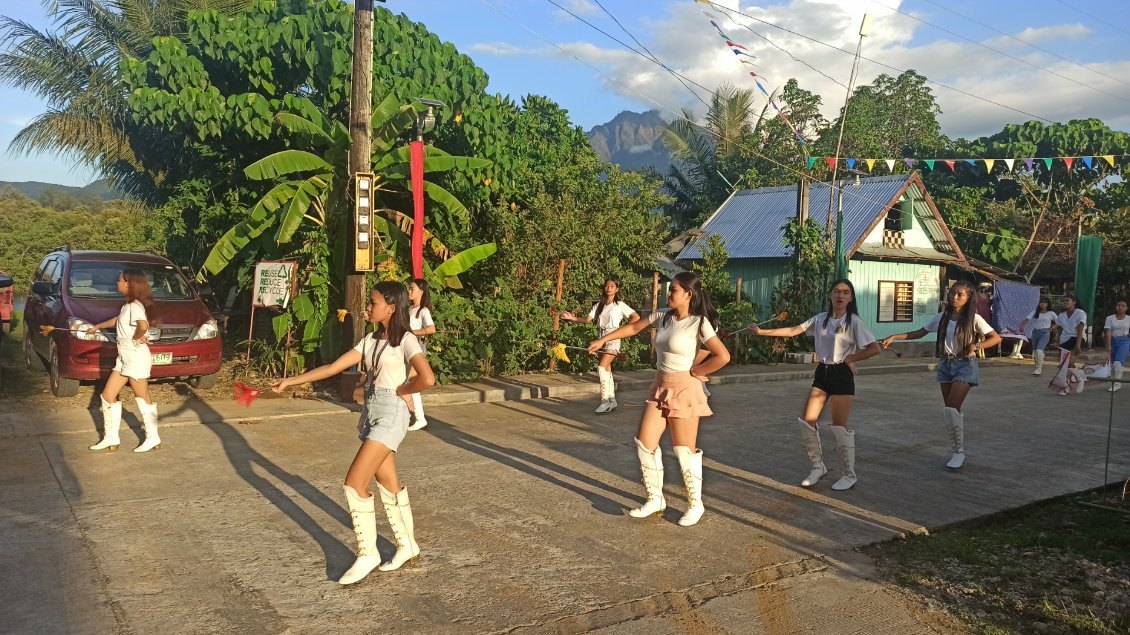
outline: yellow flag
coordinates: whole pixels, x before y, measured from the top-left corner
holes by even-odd
[[[991,173],[993,166],[995,162],[995,159],[991,159],[985,158],[987,159],[984,159],[986,165],[987,171],[987,173]]]
[[[865,159],[865,162],[868,168],[869,172],[873,170],[873,167],[877,160],[873,159]]]
[[[1115,164],[1113,155],[1103,155],[1103,159],[1105,160],[1113,167]]]

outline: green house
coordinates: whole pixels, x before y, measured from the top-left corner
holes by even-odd
[[[939,309],[946,266],[973,270],[951,234],[917,173],[863,178],[842,186],[842,207],[845,256],[848,260],[848,277],[855,286],[859,312],[877,338],[923,326]],[[823,227],[826,222],[832,189],[829,183],[811,183],[805,196],[797,185],[736,191],[704,224],[698,237],[681,250],[677,260],[690,261],[702,258],[701,248],[713,234],[722,237],[730,258],[727,269],[732,281],[741,280],[742,297],[768,307],[774,288],[784,280],[790,267],[791,249],[784,243],[784,227],[793,216],[810,217]]]

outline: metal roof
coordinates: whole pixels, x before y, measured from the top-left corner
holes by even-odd
[[[677,258],[681,260],[702,258],[701,245],[705,245],[708,238],[716,234],[722,237],[730,258],[770,258],[791,256],[791,251],[784,242],[784,228],[790,219],[797,215],[797,185],[738,191],[725,202],[703,226],[701,236],[681,250]],[[853,181],[847,181],[843,189],[844,246],[848,250],[859,241],[889,204],[906,186],[911,174],[860,178],[860,187],[856,189]],[[831,189],[828,183],[811,183],[809,193],[809,217],[821,227],[825,225]]]

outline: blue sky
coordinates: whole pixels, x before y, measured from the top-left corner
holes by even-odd
[[[825,114],[833,117],[843,98],[852,56],[821,46],[801,35],[854,50],[861,15],[872,14],[871,34],[863,42],[863,55],[900,69],[911,68],[981,99],[932,85],[942,109],[943,131],[952,136],[973,137],[998,131],[1005,123],[1025,121],[1034,115],[1054,122],[1097,115],[1117,129],[1130,130],[1130,53],[1124,43],[1130,35],[1130,3],[1123,0],[996,0],[782,0],[760,3],[724,0],[711,7],[688,0],[600,0],[604,7],[668,66],[709,89],[724,81],[753,88],[752,82],[702,14],[703,9],[715,14],[726,33],[756,56],[755,68],[771,91],[792,77],[824,98]],[[565,13],[547,0],[389,0],[384,6],[425,24],[430,30],[471,56],[491,77],[490,90],[518,97],[530,93],[547,95],[568,109],[575,123],[587,129],[609,120],[622,110],[702,108],[700,102],[669,73]],[[90,170],[57,156],[18,157],[6,152],[0,158],[0,180],[84,184],[93,178]],[[0,87],[0,144],[4,149],[20,127],[43,109],[41,101],[8,87]],[[593,0],[553,0],[625,42],[631,40]],[[47,27],[42,5],[36,0],[2,0],[0,14]],[[861,82],[869,82],[880,72],[896,72],[864,61],[860,69]],[[541,34],[543,40],[509,18]]]

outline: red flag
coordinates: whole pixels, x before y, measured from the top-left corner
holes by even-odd
[[[1063,157],[1063,161],[1064,161],[1067,168],[1070,171],[1072,167],[1074,159],[1074,157]]]
[[[826,157],[825,160],[827,164],[830,169],[835,168],[837,159],[833,157]]]
[[[259,396],[260,392],[258,389],[251,388],[238,379],[233,383],[234,389],[234,399],[243,406],[248,406]]]
[[[944,162],[951,170],[951,172],[955,171],[955,161],[953,160],[944,160]]]
[[[410,166],[411,188],[413,193],[414,211],[414,220],[411,241],[411,256],[414,278],[419,279],[423,278],[422,260],[423,248],[424,213],[424,188],[423,181],[425,144],[421,141],[412,141],[410,145]]]

